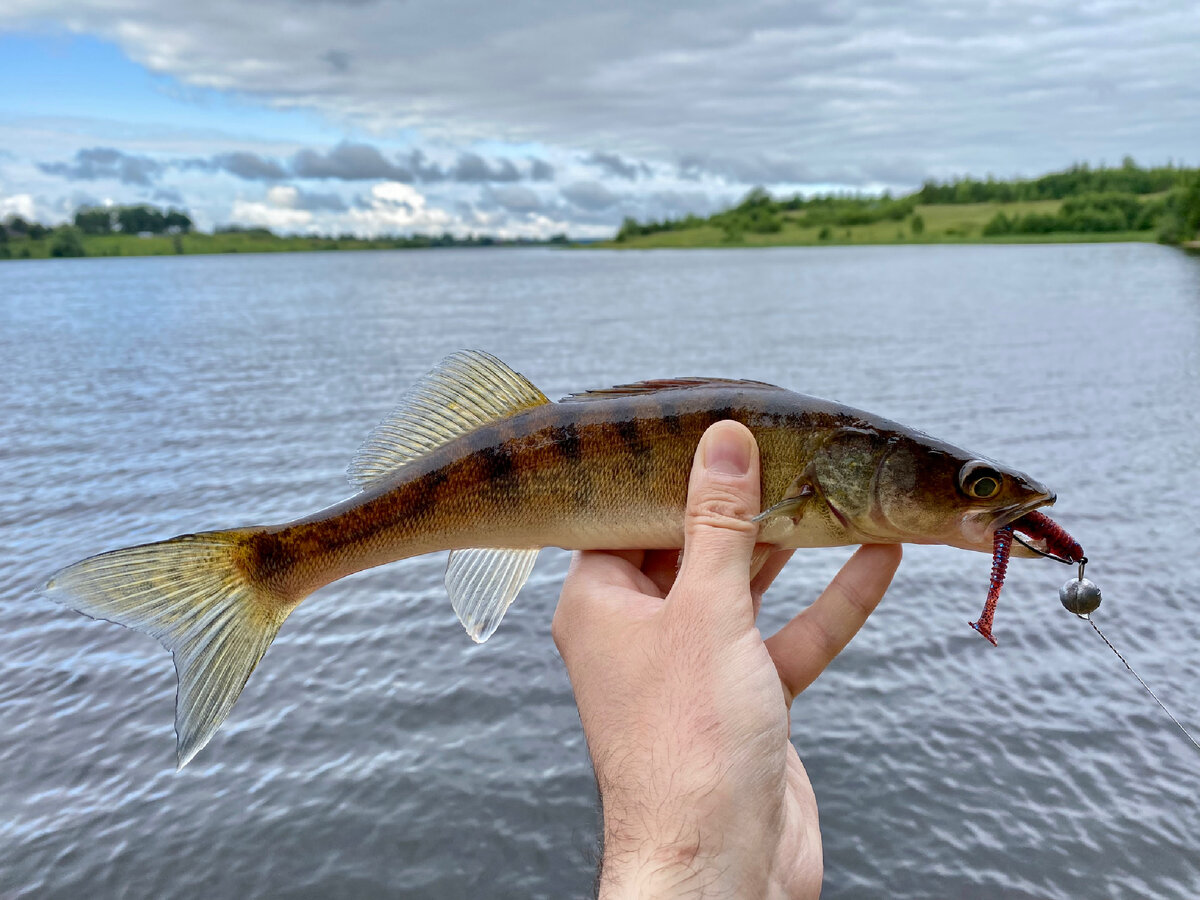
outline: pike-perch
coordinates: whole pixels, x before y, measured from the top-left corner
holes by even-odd
[[[530,574],[539,548],[644,549],[681,547],[688,476],[695,447],[706,428],[718,420],[735,419],[750,428],[761,450],[764,511],[759,517],[761,543],[786,548],[889,542],[938,543],[990,553],[998,530],[1015,523],[1037,539],[1030,511],[1054,502],[1054,495],[1028,476],[880,417],[759,382],[696,378],[652,381],[577,394],[553,404],[526,379],[489,354],[468,350],[450,356],[408,392],[398,409],[371,433],[348,470],[360,492],[341,503],[287,524],[198,533],[93,556],[57,572],[45,588],[50,597],[83,613],[146,631],[172,651],[178,675],[176,718],[178,764],[185,765],[213,736],[289,613],[312,591],[354,572],[420,554],[451,549],[445,580],[455,613],[474,640],[487,640]],[[1035,557],[1036,551],[1018,542],[1012,553]]]

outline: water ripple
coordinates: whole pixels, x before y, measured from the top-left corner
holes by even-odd
[[[1186,481],[1196,464],[1200,282],[1196,261],[1155,246],[821,248],[690,253],[425,252],[50,262],[0,266],[0,496],[0,615],[0,892],[41,896],[552,897],[584,895],[590,883],[595,835],[594,787],[570,691],[548,631],[567,555],[549,551],[495,638],[482,648],[467,641],[442,595],[442,558],[418,559],[353,577],[321,591],[292,615],[218,737],[185,771],[175,774],[171,658],[153,640],[55,608],[37,593],[51,571],[88,553],[187,531],[293,518],[348,495],[343,469],[367,432],[432,361],[459,347],[485,347],[524,371],[550,394],[656,376],[701,373],[762,379],[878,411],[1032,471],[1059,491],[1058,518],[1084,541],[1106,600],[1097,620],[1182,720],[1200,729],[1200,618],[1180,562],[1196,547],[1200,502]],[[1055,595],[1066,570],[1043,561],[1014,561],[991,648],[967,628],[987,593],[987,557],[941,548],[910,548],[891,594],[850,648],[795,705],[793,735],[821,803],[829,897],[1179,897],[1200,895],[1200,779],[1192,750],[1089,629],[1060,610]],[[760,624],[773,630],[813,599],[847,555],[844,549],[800,553],[766,599]]]

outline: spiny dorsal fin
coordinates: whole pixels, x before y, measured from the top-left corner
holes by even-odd
[[[397,469],[466,433],[520,411],[549,403],[548,398],[526,379],[497,358],[483,351],[457,351],[447,357],[410,389],[397,408],[372,431],[350,464],[348,474],[352,483],[364,487],[394,473]]]
[[[559,402],[576,402],[606,399],[622,396],[642,395],[661,391],[692,388],[707,386],[781,390],[778,386],[759,381],[730,379],[710,377],[682,377],[676,378],[650,380],[575,393],[566,396]]]
[[[532,571],[540,549],[489,549],[470,548],[451,551],[448,561],[444,580],[456,615],[473,640],[479,643],[486,641],[495,631],[508,608]]]

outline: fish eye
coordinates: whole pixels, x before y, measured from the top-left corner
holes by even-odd
[[[986,464],[979,462],[969,462],[962,469],[959,477],[961,489],[969,496],[980,499],[988,499],[996,495],[1000,490],[1003,480],[1003,475]]]

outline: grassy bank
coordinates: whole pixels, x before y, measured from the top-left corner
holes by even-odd
[[[802,246],[953,243],[1039,243],[1155,241],[1155,229],[1102,232],[1056,232],[1041,234],[984,235],[984,228],[999,212],[1011,217],[1031,214],[1056,215],[1062,205],[1061,199],[1006,203],[942,204],[916,204],[912,213],[923,222],[919,233],[914,233],[911,217],[900,221],[885,220],[856,225],[834,226],[805,225],[803,213],[785,212],[780,214],[780,230],[772,232],[744,231],[731,237],[728,230],[715,224],[627,237],[621,241],[602,242],[593,246],[630,249],[750,246]]]
[[[188,254],[211,254],[356,250],[407,249],[440,246],[493,246],[501,243],[485,239],[470,241],[448,241],[441,238],[392,238],[364,239],[348,237],[282,236],[264,231],[252,231],[139,236],[135,234],[114,233],[99,235],[78,234],[82,255],[90,257],[157,256]],[[42,237],[10,236],[7,245],[7,259],[43,259],[54,255],[54,233]]]

